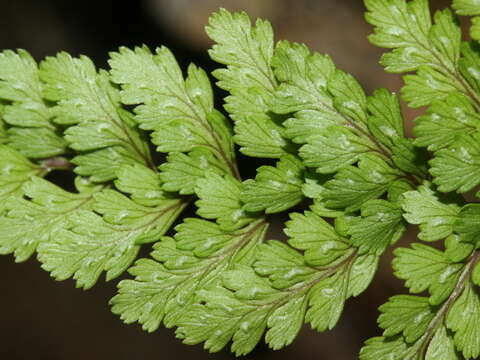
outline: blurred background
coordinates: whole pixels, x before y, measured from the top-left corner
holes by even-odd
[[[306,43],[311,49],[331,55],[338,67],[353,74],[369,93],[376,88],[384,86],[395,92],[402,86],[400,77],[384,73],[378,61],[383,51],[368,44],[367,36],[372,29],[363,19],[364,8],[362,0],[148,0],[126,1],[2,0],[0,10],[0,49],[25,48],[38,60],[63,50],[75,55],[84,54],[92,58],[99,67],[107,67],[108,52],[116,50],[120,46],[130,47],[145,44],[153,48],[160,45],[168,45],[184,68],[192,61],[210,71],[217,66],[208,57],[206,51],[210,43],[203,30],[210,13],[222,6],[230,10],[245,10],[253,17],[261,17],[271,20],[277,38]],[[12,256],[2,256],[0,260],[0,360],[84,360],[219,359],[234,359],[228,350],[215,354],[207,354],[200,346],[187,346],[176,340],[173,331],[163,328],[152,334],[147,334],[137,325],[125,325],[109,311],[108,300],[114,295],[117,281],[106,283],[102,280],[96,287],[86,292],[75,289],[72,281],[54,282],[34,258],[23,264],[15,264]],[[391,275],[390,263],[391,255],[387,253],[371,287],[358,298],[349,301],[337,327],[329,332],[317,333],[306,326],[292,345],[275,353],[262,344],[244,359],[355,360],[364,339],[381,334],[376,325],[377,307],[394,294],[404,292],[402,284]],[[241,167],[253,176],[257,162],[244,159]],[[444,8],[449,1],[434,0],[435,8]],[[416,113],[404,108],[407,121],[411,122]],[[281,236],[281,223],[272,232],[277,239]]]

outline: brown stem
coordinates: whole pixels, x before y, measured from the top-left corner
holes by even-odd
[[[72,171],[74,167],[74,166],[70,161],[70,160],[64,157],[53,157],[42,160],[40,164],[42,168],[49,172],[53,170],[59,170]]]

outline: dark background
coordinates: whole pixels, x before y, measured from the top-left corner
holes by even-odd
[[[212,0],[67,1],[25,0],[0,0],[0,49],[25,48],[38,60],[63,50],[75,55],[84,54],[92,58],[99,67],[105,67],[109,52],[123,45],[129,47],[145,44],[152,48],[165,44],[174,52],[183,68],[192,61],[210,71],[216,66],[205,53],[210,44],[203,31],[208,15],[219,7],[235,10],[245,10],[253,17],[258,16],[272,20],[277,39],[305,42],[314,50],[330,54],[338,66],[356,76],[369,93],[377,87],[385,87],[397,92],[402,83],[398,76],[385,74],[377,63],[382,51],[369,44],[366,37],[372,30],[363,18],[364,9],[361,0],[234,0],[228,1]],[[176,339],[172,330],[162,328],[153,334],[147,334],[137,325],[125,325],[109,311],[108,300],[115,294],[116,280],[106,284],[102,279],[93,289],[86,292],[74,288],[73,281],[55,282],[39,267],[39,263],[33,258],[22,264],[15,264],[12,256],[2,256],[0,260],[0,360],[81,360],[215,359],[234,359],[228,350],[211,355],[198,346],[186,346]],[[392,278],[390,266],[391,254],[386,254],[371,287],[358,298],[348,301],[341,320],[335,329],[329,332],[317,333],[306,326],[292,345],[275,353],[262,344],[245,359],[295,359],[347,360],[356,359],[363,340],[381,333],[376,327],[377,309],[389,296],[404,291],[400,282]],[[252,161],[244,161],[241,166],[248,173],[253,174]],[[415,113],[405,109],[407,121],[411,121]],[[435,7],[441,7],[447,2],[435,0]],[[280,235],[281,225],[273,231]]]

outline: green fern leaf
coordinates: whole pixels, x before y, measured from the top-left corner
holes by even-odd
[[[274,47],[272,30],[270,23],[259,19],[253,27],[248,16],[244,13],[231,13],[223,8],[210,17],[206,32],[215,43],[209,52],[212,59],[228,67],[214,71],[213,75],[219,80],[217,86],[231,93],[226,99],[225,108],[235,122],[235,140],[241,147],[240,151],[248,156],[278,158],[288,150],[289,144],[283,137],[284,129],[279,123],[279,119],[269,114],[275,90],[278,85],[272,70],[272,60]]]
[[[8,146],[0,144],[0,215],[3,215],[7,199],[10,197],[20,198],[23,194],[23,190],[22,186],[32,177],[36,175],[42,175],[48,172],[46,169],[43,169],[39,166],[32,163],[20,153]]]
[[[460,209],[453,197],[449,198],[438,193],[433,190],[430,184],[426,183],[418,188],[416,191],[409,191],[404,193],[401,202],[402,207],[405,212],[404,217],[409,223],[420,225],[420,232],[418,238],[424,241],[434,241],[446,238],[453,232],[453,226],[457,220]]]
[[[360,209],[365,202],[379,197],[386,192],[389,186],[393,181],[401,176],[401,172],[392,168],[379,156],[372,154],[365,154],[360,160],[357,167],[353,166],[349,166],[342,169],[330,180],[325,185],[325,191],[323,194],[326,206],[335,209],[345,209],[346,212],[352,212]]]
[[[93,181],[102,182],[114,179],[116,171],[123,165],[137,163],[151,165],[151,160],[149,151],[140,133],[134,128],[136,124],[131,115],[120,106],[119,92],[110,82],[108,75],[105,71],[97,72],[91,60],[84,56],[73,58],[65,53],[60,53],[55,57],[49,57],[41,65],[40,77],[46,83],[45,98],[57,102],[54,109],[56,117],[55,121],[61,124],[76,125],[67,129],[66,136],[69,146],[78,151],[88,153],[77,155],[72,161],[79,166],[74,170],[79,174],[85,176],[92,176]]]
[[[188,195],[193,194],[198,181],[206,176],[207,172],[223,175],[225,171],[224,167],[220,161],[209,151],[203,148],[196,148],[187,154],[177,152],[171,153],[167,156],[167,161],[160,166],[160,178],[163,184],[162,187],[165,191],[178,192],[183,195]]]
[[[263,166],[258,169],[255,180],[248,180],[243,183],[241,189],[241,198],[245,204],[244,209],[252,212],[265,210],[266,214],[280,212],[288,209],[297,204],[303,200],[302,186],[304,181],[304,167],[301,161],[292,155],[284,155],[277,163],[275,167],[269,166]]]
[[[17,262],[26,261],[36,250],[39,245],[50,241],[56,232],[64,228],[72,217],[82,209],[88,209],[92,206],[93,194],[98,191],[99,187],[89,186],[85,179],[78,178],[76,182],[79,193],[70,193],[49,182],[38,177],[34,177],[24,184],[22,189],[25,196],[29,199],[11,197],[5,204],[6,215],[0,218],[0,253],[5,254],[14,253]]]
[[[12,51],[6,50],[0,53],[0,99],[6,102],[3,112],[3,120],[11,127],[8,131],[10,135],[8,141],[9,145],[24,155],[30,158],[45,158],[59,155],[64,153],[66,149],[66,142],[58,133],[57,129],[52,123],[53,114],[52,109],[47,106],[44,100],[44,85],[40,82],[37,64],[30,54],[24,50]]]
[[[463,265],[458,263],[452,262],[445,254],[440,251],[422,244],[413,244],[411,249],[401,248],[395,249],[395,258],[393,262],[393,268],[397,277],[406,281],[405,285],[409,288],[412,293],[420,293],[428,289],[431,295],[429,300],[432,305],[437,305],[443,302],[451,293],[457,283]]]
[[[140,322],[144,329],[150,332],[156,330],[163,321],[167,327],[176,326],[186,311],[190,314],[190,305],[198,300],[198,292],[211,284],[215,284],[224,271],[231,268],[236,264],[251,264],[257,245],[263,241],[266,229],[266,224],[260,220],[253,223],[242,229],[234,231],[224,231],[217,224],[199,219],[187,219],[176,227],[177,232],[174,239],[166,238],[155,244],[152,255],[153,259],[141,259],[128,271],[135,276],[135,280],[122,280],[119,285],[119,293],[111,300],[113,312],[120,315],[126,323]]]
[[[187,204],[187,200],[173,198],[161,190],[161,184],[157,174],[144,166],[136,165],[123,167],[118,174],[118,179],[115,183],[118,189],[131,195],[131,198],[111,189],[107,189],[93,195],[92,211],[79,210],[70,217],[67,224],[54,233],[50,241],[42,244],[38,247],[39,258],[44,269],[48,271],[58,280],[64,280],[73,276],[77,281],[77,287],[90,288],[96,283],[102,271],[107,271],[107,281],[117,277],[133,262],[142,244],[158,241],[167,231]]]
[[[123,89],[121,93],[122,102],[129,105],[140,105],[136,107],[137,119],[143,129],[153,130],[152,140],[157,146],[157,150],[163,152],[188,152],[197,147],[202,147],[208,149],[219,159],[226,172],[235,175],[233,145],[231,140],[230,131],[223,115],[213,109],[213,94],[209,80],[205,72],[192,64],[188,69],[188,77],[184,79],[181,70],[171,52],[165,47],[157,49],[153,55],[147,47],[131,49],[121,48],[118,53],[112,53],[109,63],[112,68],[111,72],[113,81],[121,85]]]
[[[384,200],[372,200],[365,203],[361,209],[361,217],[353,218],[349,223],[349,235],[351,235],[351,243],[355,246],[359,248],[359,253],[363,254],[367,252],[372,254],[381,255],[389,245],[394,243],[403,235],[405,228],[401,210],[398,205],[389,202]]]
[[[454,191],[461,193],[467,192],[480,183],[480,147],[479,142],[480,138],[480,134],[477,133],[472,136],[462,135],[447,149],[443,149],[436,152],[436,157],[430,161],[431,167],[430,172],[434,177],[434,183],[438,185],[438,189],[443,192]]]
[[[227,175],[223,177],[214,173],[207,173],[205,178],[198,180],[195,191],[199,199],[195,204],[198,207],[197,214],[206,219],[215,219],[222,228],[231,230],[239,228],[253,220],[243,209],[243,204],[241,200],[241,185],[239,181],[232,177]]]

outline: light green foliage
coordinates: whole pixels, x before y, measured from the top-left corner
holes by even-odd
[[[441,359],[449,360],[474,359],[478,357],[478,323],[474,323],[478,317],[478,298],[474,295],[466,300],[464,295],[454,303],[445,321],[445,304],[440,310],[440,315],[435,313],[435,309],[430,306],[426,298],[404,295],[391,298],[389,302],[381,307],[383,313],[380,317],[380,326],[385,328],[384,337],[372,338],[366,342],[366,346],[361,350],[360,359],[365,360],[383,358],[389,358],[394,360]],[[446,327],[456,332],[455,336],[451,337]],[[471,285],[464,292],[464,294],[471,294]],[[462,351],[464,358],[457,352],[456,348]],[[465,319],[465,312],[470,313],[469,317]],[[400,336],[391,336],[400,333]]]
[[[370,282],[376,270],[378,258],[374,255],[358,255],[348,240],[339,235],[332,226],[313,213],[308,212],[304,215],[292,214],[292,220],[287,223],[287,233],[291,238],[288,243],[295,248],[304,250],[303,256],[293,249],[278,241],[270,241],[260,246],[253,267],[239,266],[223,274],[221,283],[216,283],[198,292],[200,302],[192,306],[190,312],[185,314],[180,320],[177,335],[190,345],[205,341],[205,347],[213,352],[218,351],[232,339],[232,351],[239,355],[250,352],[266,330],[265,339],[270,348],[277,349],[291,343],[304,322],[309,322],[316,330],[323,331],[332,328],[338,321],[346,299],[363,292]]]
[[[187,154],[176,152],[172,153],[168,156],[167,161],[160,166],[161,173],[159,175],[162,181],[164,190],[169,191],[178,192],[183,195],[193,194],[197,181],[203,178],[207,172],[215,173],[222,175],[225,171],[221,161],[218,160],[209,150],[202,148],[197,148]]]
[[[45,158],[65,153],[66,141],[59,136],[55,127],[51,121],[53,115],[52,109],[47,106],[44,100],[44,87],[39,78],[37,63],[24,49],[17,52],[6,50],[0,53],[0,99],[6,105],[2,111],[3,121],[10,126],[8,142],[10,146],[26,156],[32,158]],[[5,134],[5,125],[1,125],[4,130],[0,132]]]
[[[386,65],[388,71],[396,71],[400,72],[416,70],[420,65],[424,64],[426,58],[432,57],[430,52],[432,45],[428,38],[428,33],[432,25],[427,0],[417,0],[410,2],[403,0],[366,0],[365,4],[367,8],[366,20],[370,23],[375,26],[375,33],[369,36],[369,40],[374,44],[381,47],[390,48],[396,48],[394,52],[386,54],[382,59],[384,65]]]
[[[474,135],[467,135],[467,132],[457,136],[451,146],[442,149],[436,152],[436,157],[430,161],[431,166],[430,173],[435,177],[434,182],[438,185],[438,189],[443,192],[454,191],[461,193],[467,192],[479,184],[477,177],[479,173],[480,161],[480,149],[478,145],[478,141],[480,137],[479,133],[475,131]]]
[[[395,360],[403,360],[432,359],[432,353],[440,355],[443,359],[454,360],[459,359],[456,354],[454,348],[453,343],[446,333],[444,326],[440,326],[439,330],[434,334],[436,327],[430,328],[431,323],[435,322],[434,312],[425,298],[407,295],[399,295],[391,298],[388,303],[381,306],[382,314],[379,319],[380,326],[384,328],[384,337],[373,338],[367,341],[367,346],[362,349],[360,355],[360,359],[364,360],[388,358]],[[440,344],[438,337],[442,336],[444,341]],[[392,336],[397,334],[401,335],[398,337]],[[436,339],[429,342],[432,337]],[[425,333],[429,335],[427,339]]]
[[[302,147],[300,151],[301,157],[305,159],[306,166],[317,168],[317,171],[321,173],[330,173],[335,172],[347,165],[357,162],[362,154],[369,152],[371,144],[366,140],[359,137],[346,128],[333,126],[328,128],[325,134],[309,137],[309,143]]]
[[[286,129],[285,135],[296,143],[307,143],[310,136],[323,134],[328,126],[344,124],[345,120],[338,111],[334,108],[332,99],[327,89],[327,84],[334,74],[335,67],[330,57],[317,53],[311,54],[307,46],[286,41],[280,41],[276,47],[272,63],[276,77],[281,81],[273,100],[272,110],[280,114],[286,114],[295,113],[295,118],[291,118],[284,122]],[[321,116],[322,121],[318,121]]]
[[[353,245],[358,247],[360,253],[369,253],[381,255],[389,245],[394,243],[403,235],[405,228],[400,207],[385,200],[372,200],[365,203],[361,209],[361,217],[353,218],[349,225],[349,233],[351,236],[351,241]]]
[[[374,44],[395,50],[383,56],[382,61],[387,71],[401,73],[412,71],[417,73],[405,76],[405,86],[402,90],[403,97],[414,107],[431,105],[426,115],[419,117],[414,132],[417,137],[415,143],[436,152],[430,171],[440,191],[451,191],[466,192],[478,184],[476,180],[478,151],[477,144],[479,95],[478,94],[478,55],[472,44],[461,44],[461,34],[459,25],[451,11],[447,10],[436,13],[432,23],[427,0],[416,0],[408,2],[404,0],[365,0],[368,9],[367,20],[375,26],[375,33],[370,39]],[[479,5],[472,2],[455,1],[454,6],[460,14],[473,14],[472,8]]]
[[[20,153],[8,146],[0,144],[0,216],[4,212],[7,200],[11,197],[17,198],[22,196],[23,192],[22,185],[35,175],[39,175],[47,171],[32,163]]]
[[[462,258],[456,262],[449,259],[448,250],[444,253],[433,248],[420,244],[413,244],[411,249],[396,249],[395,254],[394,267],[396,275],[405,280],[412,293],[419,293],[428,289],[430,297],[418,297],[407,295],[393,296],[388,303],[380,307],[382,314],[379,319],[380,326],[385,329],[382,337],[368,340],[360,355],[360,359],[371,359],[390,350],[392,359],[433,359],[434,355],[447,359],[461,359],[459,352],[467,359],[475,359],[480,355],[478,317],[480,316],[479,295],[472,281],[472,274],[480,259],[478,252],[472,253],[473,248],[465,255],[466,262]],[[458,242],[452,241],[446,243],[449,248],[458,246]]]
[[[429,60],[433,62],[431,66],[421,65],[420,66],[416,75],[409,75],[405,76],[405,86],[402,90],[402,94],[412,107],[417,107],[430,104],[435,100],[439,98],[448,96],[448,94],[455,91],[468,93],[468,88],[458,76],[454,72],[459,60],[461,39],[461,29],[451,11],[447,9],[442,12],[437,12],[434,17],[435,23],[430,29],[428,35],[430,43],[429,56]]]
[[[342,115],[358,123],[367,123],[367,98],[362,88],[353,76],[337,69],[328,84],[328,89],[333,96],[335,106]]]
[[[470,29],[470,34],[472,38],[476,40],[480,40],[480,18],[478,17],[480,14],[480,3],[475,0],[454,0],[452,5],[459,15],[465,15],[476,16],[472,18],[472,25]]]
[[[158,173],[144,166],[137,164],[130,166],[123,166],[117,173],[118,178],[115,181],[116,188],[122,192],[130,194],[133,201],[140,205],[151,207],[161,205],[164,200],[168,198],[168,195],[161,189],[162,185],[161,180]]]
[[[89,288],[93,286],[99,277],[102,271],[106,271],[107,281],[119,276],[134,260],[142,244],[158,241],[170,227],[187,204],[184,200],[169,197],[161,191],[160,182],[155,183],[156,174],[147,168],[142,168],[138,166],[130,166],[119,172],[116,184],[119,190],[131,194],[131,198],[111,189],[107,189],[93,195],[94,202],[91,207],[95,212],[84,209],[78,210],[71,215],[66,226],[54,232],[54,236],[38,248],[39,258],[43,268],[50,272],[55,279],[62,280],[72,277],[77,280],[77,287]],[[144,181],[136,184],[131,182],[134,175],[139,177]]]
[[[66,142],[54,132],[46,128],[23,128],[13,127],[8,130],[8,144],[29,158],[47,158],[53,155],[63,153],[66,147]]]
[[[468,98],[460,94],[453,93],[445,99],[441,101],[434,102],[432,106],[428,109],[427,114],[416,119],[416,125],[414,129],[414,133],[416,137],[415,144],[419,146],[428,147],[429,150],[434,151],[447,147],[453,143],[459,135],[477,132],[480,128],[480,116]]]
[[[403,126],[398,100],[386,90],[379,90],[368,100],[360,86],[352,76],[336,69],[329,57],[315,53],[311,54],[306,46],[284,41],[277,46],[273,63],[277,77],[282,81],[276,93],[273,110],[281,114],[295,113],[295,118],[288,119],[285,123],[287,136],[297,143],[305,144],[299,151],[307,166],[316,168],[319,173],[331,173],[358,161],[362,154],[370,152],[383,152],[387,150],[372,138],[377,135],[381,143],[392,145],[392,139],[403,136]]]
[[[157,49],[153,55],[147,47],[131,49],[121,48],[118,53],[112,53],[109,63],[112,68],[111,72],[113,81],[122,85],[121,99],[123,103],[131,105],[142,104],[136,107],[137,119],[143,129],[153,130],[152,141],[157,146],[157,150],[163,152],[187,152],[199,147],[208,149],[219,159],[226,172],[235,175],[233,145],[228,124],[222,114],[213,109],[213,94],[209,80],[205,72],[194,65],[189,66],[187,79],[183,78],[182,72],[170,50],[164,47]]]
[[[409,288],[412,293],[420,293],[428,289],[431,295],[430,300],[431,305],[437,305],[445,300],[450,294],[458,281],[459,273],[462,268],[463,264],[454,262],[447,258],[447,254],[428,246],[421,244],[413,244],[411,249],[401,248],[396,249],[393,264],[393,268],[397,277],[406,280],[405,285]]]
[[[394,49],[393,51],[384,55],[381,62],[389,72],[400,73],[418,70],[417,74],[405,76],[406,85],[402,90],[402,94],[412,108],[431,104],[435,100],[443,98],[456,91],[466,92],[465,84],[455,75],[460,55],[461,34],[460,29],[450,11],[437,12],[433,24],[430,14],[428,0],[416,0],[408,2],[404,0],[364,0],[368,11],[366,15],[367,21],[375,26],[375,33],[369,37],[370,41],[377,46]]]
[[[245,203],[244,209],[248,211],[260,211],[265,210],[266,214],[280,212],[286,210],[297,204],[303,200],[302,186],[304,179],[304,167],[301,161],[297,158],[291,155],[284,155],[276,165],[276,167],[266,166],[259,167],[255,180],[247,180],[242,184],[241,197]]]
[[[446,196],[438,192],[458,191],[463,194],[478,185],[478,129],[479,119],[478,70],[479,56],[474,44],[461,44],[461,35],[458,23],[449,9],[436,13],[432,23],[427,0],[366,0],[367,20],[375,26],[375,34],[370,38],[373,43],[394,50],[383,56],[382,62],[387,71],[401,73],[413,71],[417,73],[405,75],[405,85],[402,91],[403,98],[413,107],[431,105],[426,114],[418,118],[413,132],[416,137],[415,144],[435,152],[429,170],[438,189],[434,189],[431,184],[425,184],[400,196],[405,219],[410,223],[420,225],[419,239],[426,241],[445,240],[445,252],[419,244],[413,244],[411,249],[398,249],[393,264],[396,276],[406,280],[407,286],[413,294],[429,290],[429,298],[409,298],[412,305],[408,307],[405,298],[395,297],[380,309],[385,313],[380,318],[380,325],[386,329],[383,338],[371,338],[361,352],[360,359],[376,359],[388,356],[392,359],[459,359],[478,358],[478,341],[468,336],[475,336],[475,314],[479,309],[472,309],[479,296],[469,279],[478,260],[478,255],[474,250],[477,227],[475,205],[461,207],[465,202],[454,196]],[[423,324],[426,315],[403,321],[399,320],[413,308],[421,312],[420,303],[416,307],[415,302],[423,302],[425,311],[432,320],[414,338],[407,330],[410,323]],[[455,0],[453,5],[460,15],[475,15],[480,8],[473,0]],[[460,312],[469,319],[460,325]],[[474,19],[471,34],[476,33]],[[397,166],[409,171],[397,162]],[[449,320],[451,316],[457,320]]]
[[[78,174],[91,177],[93,181],[102,182],[115,178],[115,172],[124,164],[142,163],[143,164],[151,162],[148,148],[142,139],[142,135],[135,129],[135,121],[129,113],[120,107],[120,99],[118,90],[111,85],[108,75],[105,71],[97,72],[93,63],[88,57],[73,58],[65,53],[61,53],[54,57],[49,57],[41,65],[41,79],[46,82],[45,97],[49,100],[58,102],[54,109],[56,123],[68,125],[76,125],[67,129],[65,137],[71,148],[85,154],[79,155],[72,160],[78,166],[75,170]],[[110,162],[106,168],[105,161]]]
[[[427,329],[434,316],[429,305],[428,299],[409,295],[399,295],[393,297],[386,303],[379,308],[382,313],[378,320],[379,326],[385,329],[383,336],[392,336],[402,333],[408,343],[413,342],[422,336]]]
[[[452,7],[456,10],[458,14],[463,15],[480,15],[480,3],[476,0],[453,0]]]
[[[101,213],[103,217],[88,211],[80,211],[71,218],[68,230],[59,231],[51,242],[46,243],[39,247],[39,260],[43,263],[42,268],[50,272],[55,279],[64,280],[72,276],[77,280],[77,287],[89,288],[94,285],[103,270],[107,272],[107,281],[119,276],[131,263],[135,258],[141,244],[156,241],[165,233],[183,208],[182,203],[177,200],[165,200],[164,204],[153,208],[147,208],[136,204],[124,196],[112,191],[105,191],[95,197],[95,210]]]
[[[307,265],[301,255],[287,246],[277,241],[271,241],[260,246],[254,270],[243,266],[224,273],[221,286],[216,285],[199,292],[199,297],[205,304],[194,305],[190,313],[181,318],[177,335],[187,343],[193,344],[205,341],[205,347],[213,352],[221,350],[232,337],[232,351],[239,355],[250,352],[266,330],[265,340],[271,348],[278,349],[290,343],[299,331],[303,322],[308,322],[319,331],[330,329],[337,323],[347,297],[358,295],[369,284],[377,263],[370,258],[360,257],[350,250],[344,257],[333,261],[320,270]],[[349,281],[353,278],[364,287],[349,287]]]
[[[474,89],[475,93],[472,93],[472,96],[480,91],[479,84],[480,86],[480,79],[478,71],[480,68],[479,62],[480,60],[480,56],[476,42],[464,42],[461,47],[462,55],[459,61],[459,69],[461,74],[468,82]]]
[[[432,339],[425,355],[425,360],[459,360],[458,352],[457,354],[454,344],[452,339],[448,336],[446,328],[442,325],[435,333],[434,337]]]
[[[240,151],[248,156],[277,158],[284,154],[289,144],[283,137],[284,128],[279,124],[279,119],[269,114],[277,83],[272,70],[272,60],[274,48],[273,33],[270,23],[259,19],[253,27],[249,18],[245,13],[231,13],[222,9],[210,17],[206,31],[210,38],[216,43],[209,52],[212,59],[227,66],[225,69],[218,69],[212,73],[219,80],[217,84],[220,88],[229,91],[230,95],[226,99],[225,107],[235,124],[235,142],[241,146]]]
[[[286,225],[285,233],[290,237],[289,244],[298,249],[303,250],[306,263],[312,266],[324,266],[336,260],[347,252],[351,246],[348,240],[342,236],[329,224],[319,216],[313,212],[305,212],[305,214],[294,213],[290,215],[291,219]]]
[[[294,117],[285,122],[287,136],[295,142],[303,145],[299,152],[305,164],[322,174],[337,172],[334,179],[322,184],[323,188],[316,197],[320,199],[324,208],[344,209],[348,212],[359,210],[364,202],[381,196],[395,179],[405,173],[412,173],[418,176],[425,176],[426,170],[419,166],[419,153],[404,137],[403,121],[397,97],[384,89],[376,91],[373,96],[367,98],[358,83],[349,75],[335,68],[329,57],[311,52],[303,45],[283,41],[278,44],[273,61],[275,73],[281,82],[276,94],[273,110],[281,114],[288,114],[294,111]],[[389,162],[385,162],[383,158],[392,156]],[[325,215],[332,211],[324,210]]]
[[[198,206],[197,214],[206,219],[216,219],[217,223],[224,229],[231,229],[238,228],[253,220],[243,209],[243,204],[241,200],[241,185],[239,181],[228,175],[224,177],[213,173],[207,173],[205,177],[197,182],[196,193],[199,199],[196,203],[197,208]]]
[[[474,359],[480,357],[480,299],[478,291],[472,283],[468,281],[462,294],[452,306],[446,318],[446,324],[449,329],[455,333],[453,339],[456,346],[463,354],[468,359]]]
[[[480,19],[479,17],[476,17],[472,18],[472,26],[470,30],[470,34],[472,38],[478,41],[480,38]]]
[[[400,179],[393,181],[389,186],[388,190],[387,191],[387,199],[392,202],[396,202],[400,201],[403,194],[407,192],[412,190],[413,186],[410,182],[405,179]]]
[[[430,162],[432,166],[430,170],[431,174],[435,177],[434,182],[438,185],[438,189],[443,192],[453,191],[455,190],[461,194],[470,190],[480,183],[480,132],[472,136],[462,135],[454,144],[447,149],[439,150],[436,154],[437,156]]]
[[[398,97],[385,89],[379,89],[374,92],[374,94],[367,99],[368,110],[371,114],[368,120],[368,126],[374,137],[386,146],[391,147],[395,144],[392,142],[396,139],[404,136],[404,128],[403,117],[400,108]]]
[[[445,240],[445,254],[447,259],[451,262],[458,262],[465,261],[472,253],[475,248],[472,243],[464,242],[459,234],[454,234],[450,236]]]
[[[0,57],[2,65],[1,76],[1,96],[3,101],[17,102],[25,105],[19,107],[18,111],[28,109],[28,103],[32,108],[39,107],[38,112],[32,112],[28,118],[21,122],[31,125],[39,125],[43,123],[48,123],[49,115],[48,108],[43,104],[42,95],[42,85],[38,77],[38,70],[36,62],[24,49],[17,52],[7,50],[2,52]],[[20,121],[20,118],[15,117],[16,113],[11,113],[5,109],[7,119],[9,119],[13,122]]]
[[[425,241],[434,241],[446,238],[453,232],[453,226],[457,220],[460,209],[458,205],[450,199],[448,199],[432,189],[431,184],[424,184],[415,191],[410,191],[403,194],[403,198],[401,202],[403,210],[405,211],[404,217],[409,223],[420,225],[420,231],[418,238]]]
[[[34,177],[22,186],[23,195],[29,199],[10,197],[5,204],[6,215],[0,218],[0,253],[5,254],[14,253],[17,262],[25,261],[35,252],[40,243],[48,242],[55,235],[57,231],[65,227],[70,219],[81,209],[87,209],[91,206],[93,194],[99,188],[90,186],[85,179],[77,178],[77,185],[78,193],[70,193],[45,180],[38,177]]]
[[[395,166],[406,174],[410,174],[414,180],[408,179],[412,182],[417,182],[421,179],[426,177],[428,173],[426,163],[427,159],[426,152],[414,146],[412,139],[408,139],[403,137],[393,138],[392,155],[392,161]]]
[[[140,322],[144,329],[150,332],[156,330],[163,320],[166,326],[171,327],[178,324],[182,316],[190,314],[193,309],[188,308],[197,300],[197,292],[211,285],[216,284],[224,271],[231,268],[236,264],[251,264],[257,246],[263,240],[267,227],[263,221],[257,221],[242,229],[234,231],[224,231],[217,224],[203,220],[190,218],[177,226],[175,238],[164,238],[155,244],[152,255],[153,259],[141,259],[128,271],[135,276],[135,280],[123,280],[119,286],[119,294],[112,299],[113,312],[119,314],[126,323]]]
[[[478,236],[480,235],[480,204],[466,204],[461,210],[457,221],[454,225],[454,229],[460,236],[462,241],[471,242],[476,245],[477,249],[480,245],[480,241]]]
[[[407,137],[398,95],[384,88],[367,93],[353,76],[337,68],[329,56],[310,51],[306,45],[284,41],[275,43],[271,26],[266,20],[253,21],[244,13],[231,13],[223,8],[211,16],[206,31],[214,43],[208,54],[224,67],[213,72],[218,86],[227,92],[224,114],[214,108],[214,92],[207,73],[191,63],[184,73],[169,48],[122,48],[110,54],[110,69],[98,71],[86,55],[75,58],[63,52],[38,64],[24,50],[0,52],[0,252],[23,262],[36,252],[43,268],[58,280],[73,278],[79,288],[92,288],[104,271],[108,281],[127,271],[134,278],[121,280],[110,305],[125,323],[138,323],[150,333],[162,326],[176,327],[176,336],[188,344],[204,343],[206,349],[214,353],[229,345],[236,355],[248,355],[263,338],[270,348],[279,349],[292,343],[305,324],[320,332],[332,329],[339,321],[347,300],[364,292],[375,275],[381,258],[404,234],[407,224],[419,225],[418,240],[437,242],[434,248],[417,242],[394,250],[393,274],[404,281],[409,294],[392,296],[381,308],[378,322],[384,333],[367,341],[360,353],[360,360],[472,360],[480,357],[480,206],[471,200],[480,182],[480,52],[477,42],[462,42],[459,22],[449,8],[431,15],[428,0],[365,0],[367,21],[374,25],[373,44],[392,50],[380,60],[388,72],[406,73],[401,95],[410,107],[428,107],[415,121],[414,138]],[[453,0],[453,7],[459,15],[474,15],[471,35],[479,40],[480,1]],[[242,155],[271,159],[261,163],[254,178],[242,178],[236,159],[237,146]],[[76,192],[69,192],[56,185],[58,171],[76,171]],[[269,226],[286,217],[284,241],[268,239]],[[141,246],[152,246],[151,255],[137,260]],[[193,217],[180,217],[186,206]],[[66,189],[73,185],[61,180]]]
[[[3,119],[4,111],[4,105],[0,103],[0,144],[6,143],[8,139],[6,125]]]
[[[62,230],[55,234],[53,241],[39,247],[38,256],[44,270],[50,272],[52,277],[60,281],[73,277],[77,281],[76,286],[80,288],[89,289],[96,283],[102,271],[107,271],[107,280],[112,279],[122,273],[131,263],[137,255],[139,248],[135,241],[141,234],[141,230],[125,230],[118,227],[111,226],[103,221],[99,216],[89,212],[80,212],[75,216],[71,218],[72,230]],[[143,224],[139,224],[139,229],[147,227]]]
[[[369,339],[365,342],[365,346],[361,349],[359,358],[362,360],[371,360],[385,358],[389,357],[394,360],[405,359],[406,347],[405,343],[403,342],[401,338],[386,340],[382,337],[374,337]]]
[[[388,166],[388,164],[379,156],[373,154],[369,154],[362,157],[358,166],[351,166],[344,168],[337,173],[333,179],[325,183],[325,190],[323,194],[326,206],[337,209],[341,208],[348,212],[359,210],[364,203],[369,200],[378,198],[387,191],[389,184],[401,176],[401,172]]]
[[[325,190],[323,185],[326,180],[332,178],[328,175],[318,176],[314,176],[313,177],[311,173],[307,173],[302,189],[303,194],[306,198],[313,199],[313,204],[310,206],[313,211],[319,215],[322,216],[334,218],[340,216],[341,216],[345,213],[340,210],[334,210],[326,207],[324,203],[323,194]]]
[[[472,273],[472,280],[475,285],[480,286],[480,266],[477,264],[474,269]]]

